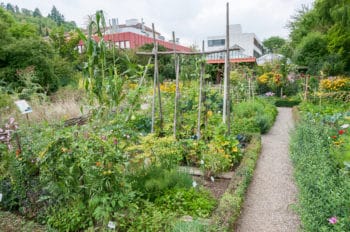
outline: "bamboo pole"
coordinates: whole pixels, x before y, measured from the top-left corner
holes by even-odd
[[[151,133],[154,133],[155,119],[155,107],[156,91],[157,79],[156,75],[157,57],[156,44],[154,40],[154,45],[152,55],[154,55],[154,75],[153,90],[152,107],[152,116],[151,129]],[[152,23],[153,35],[154,33],[154,24]],[[154,39],[155,41],[155,37],[154,35]]]
[[[179,80],[179,57],[176,53],[175,33],[173,30],[172,34],[173,38],[174,57],[175,66],[176,84],[175,100],[174,109],[174,114],[173,131],[173,135],[176,140],[177,126],[178,105],[180,97]]]
[[[158,44],[156,40],[155,34],[154,23],[152,23],[153,38],[154,48],[155,46],[154,53],[155,59],[154,74],[156,82],[156,84],[158,92],[159,113],[160,123],[160,133],[164,132],[163,131],[163,122],[162,105],[161,99],[160,84],[159,78],[158,63]]]
[[[227,58],[226,60],[227,53],[225,53],[225,57],[224,72],[224,76],[223,93],[223,123],[226,124],[227,118],[227,110],[226,112],[227,108],[227,73],[226,75],[227,69]]]
[[[198,108],[197,125],[197,140],[200,140],[201,136],[201,132],[200,128],[201,124],[201,113],[202,97],[203,87],[204,69],[205,67],[203,62],[201,60],[200,77],[199,93],[198,102]],[[204,53],[204,39],[202,42],[202,49],[203,53]],[[201,59],[204,59],[204,54],[202,55]]]
[[[226,10],[226,61],[225,59],[226,67],[226,77],[225,75],[226,81],[226,117],[227,131],[227,135],[230,135],[231,130],[230,119],[230,95],[230,66],[229,57],[230,53],[229,49],[230,45],[229,38],[229,4],[227,1]]]

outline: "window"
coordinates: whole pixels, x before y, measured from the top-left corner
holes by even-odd
[[[120,48],[123,48],[121,49],[125,48],[124,41],[120,41]]]
[[[208,47],[220,46],[224,46],[225,44],[225,39],[218,39],[216,40],[208,40]]]
[[[130,48],[130,41],[125,41],[125,48]]]

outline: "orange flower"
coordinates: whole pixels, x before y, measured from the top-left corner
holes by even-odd
[[[18,158],[21,153],[21,151],[22,150],[18,149],[16,151],[16,158]]]
[[[101,162],[97,161],[99,162],[96,162],[96,166],[99,167],[101,166]]]

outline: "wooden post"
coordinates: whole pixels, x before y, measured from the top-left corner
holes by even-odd
[[[305,88],[304,97],[304,101],[307,101],[308,87],[308,83],[309,75],[308,75],[306,76],[305,77]]]
[[[153,34],[154,40],[154,45],[153,49],[154,57],[154,77],[153,90],[152,107],[152,118],[151,129],[151,133],[154,133],[155,115],[155,107],[156,91],[157,79],[156,75],[157,57],[156,44],[155,39],[154,24],[152,23]]]
[[[152,124],[151,133],[155,132],[154,131],[155,117],[155,103],[156,87],[158,90],[158,96],[159,108],[160,126],[160,130],[162,134],[163,128],[163,119],[162,108],[161,97],[160,86],[158,68],[158,44],[156,41],[155,34],[154,23],[152,23],[153,36],[154,52],[154,82],[153,91],[152,118]]]
[[[197,125],[197,140],[200,140],[201,136],[201,132],[200,128],[201,124],[201,114],[202,96],[203,87],[204,69],[204,65],[203,58],[204,60],[204,55],[202,55],[201,57],[201,61],[200,78],[199,91],[198,104],[198,108]],[[202,50],[204,53],[204,41],[202,41]]]
[[[224,78],[223,91],[223,123],[227,124],[226,123],[227,113],[226,111],[227,109],[226,105],[227,107],[227,81],[226,74],[227,70],[226,66],[227,68],[227,60],[226,58],[227,54],[225,54],[225,58],[224,71],[224,75],[223,80]]]
[[[231,130],[230,121],[230,107],[231,103],[230,98],[230,53],[229,49],[230,45],[229,38],[229,4],[227,1],[226,10],[226,61],[225,59],[226,66],[226,77],[225,75],[226,81],[226,107],[226,117],[227,131],[227,135],[230,135]]]
[[[172,34],[173,38],[174,56],[175,66],[176,86],[175,96],[174,113],[173,131],[173,135],[176,140],[177,126],[178,105],[180,97],[179,80],[179,62],[179,57],[180,56],[176,55],[176,48],[175,37],[175,33],[173,30]]]

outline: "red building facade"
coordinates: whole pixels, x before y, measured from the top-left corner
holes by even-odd
[[[114,44],[116,45],[114,46],[124,49],[136,49],[147,43],[153,43],[153,38],[149,37],[139,34],[131,32],[120,32],[122,33],[117,33],[104,35],[104,41]],[[164,41],[162,40],[157,39],[155,40],[159,43],[158,44],[163,46],[169,50],[173,50],[174,48],[174,47],[173,43]],[[179,51],[189,52],[192,50],[190,48],[177,44],[176,43],[175,48],[178,52]],[[82,51],[84,45],[82,41],[80,41],[79,46],[79,51]]]

